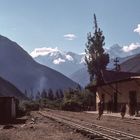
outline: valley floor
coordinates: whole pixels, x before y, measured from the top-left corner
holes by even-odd
[[[73,130],[65,125],[62,124],[55,121],[42,116],[36,111],[30,113],[32,115],[21,118],[18,124],[12,124],[8,129],[4,129],[5,125],[0,125],[0,140],[88,140],[90,139],[86,137],[79,133],[77,133]],[[103,126],[104,126],[115,129],[125,132],[140,136],[140,120],[138,120],[130,118],[126,118],[123,120],[119,117],[117,117],[109,115],[104,115],[101,120],[96,120],[97,114],[98,113],[94,113],[78,112],[80,113],[74,112],[69,112],[61,111],[53,110],[55,111],[49,110],[49,112],[51,111],[62,115],[62,114],[70,116],[73,118],[77,118],[82,121],[83,120]]]

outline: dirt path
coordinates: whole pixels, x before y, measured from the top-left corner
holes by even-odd
[[[3,129],[4,126],[2,125],[0,125],[0,140],[87,140],[89,139],[85,137],[80,134],[76,133],[68,127],[51,120],[43,117],[41,116],[36,112],[32,112],[30,117],[27,117],[27,120],[25,124],[16,124],[11,126],[14,126],[8,129]]]

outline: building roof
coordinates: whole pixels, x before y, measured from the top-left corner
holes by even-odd
[[[104,82],[103,84],[109,84],[107,83],[117,82],[128,79],[132,79],[132,77],[135,78],[133,77],[137,78],[135,77],[139,78],[138,77],[140,78],[140,73],[125,72],[119,71],[121,72],[115,71],[113,71],[109,70],[111,71],[106,70],[102,72],[102,74]]]
[[[116,83],[120,82],[129,81],[135,79],[140,79],[140,73],[125,72],[119,71],[120,72],[116,71],[110,70],[104,70],[106,71],[102,71],[103,83],[99,85],[94,85],[91,83],[85,88],[89,89],[96,90],[97,87],[110,84],[114,83],[118,82]]]

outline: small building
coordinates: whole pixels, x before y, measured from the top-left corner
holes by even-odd
[[[17,103],[17,99],[16,99],[13,97],[0,97],[0,122],[2,123],[6,122],[10,122],[16,118]]]
[[[140,110],[140,74],[138,73],[121,72],[111,71],[105,71],[102,73],[104,82],[100,85],[94,86],[92,85],[88,87],[91,91],[95,90],[96,88],[96,109],[98,109],[98,103],[101,99],[104,103],[104,109],[106,110],[110,109],[113,112],[119,112],[122,104],[126,104],[128,107],[133,109],[134,110],[133,112]]]

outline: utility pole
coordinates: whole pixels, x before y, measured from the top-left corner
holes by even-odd
[[[117,112],[118,110],[118,86],[117,81],[115,85],[115,90],[113,99],[114,105],[114,112]],[[114,63],[115,67],[115,69],[116,73],[120,71],[120,65],[118,64],[119,62],[118,58],[116,57],[114,61],[115,65]]]
[[[115,65],[114,63],[115,69],[115,71],[120,71],[120,65],[118,64],[119,62],[119,60],[117,56],[114,61]]]

